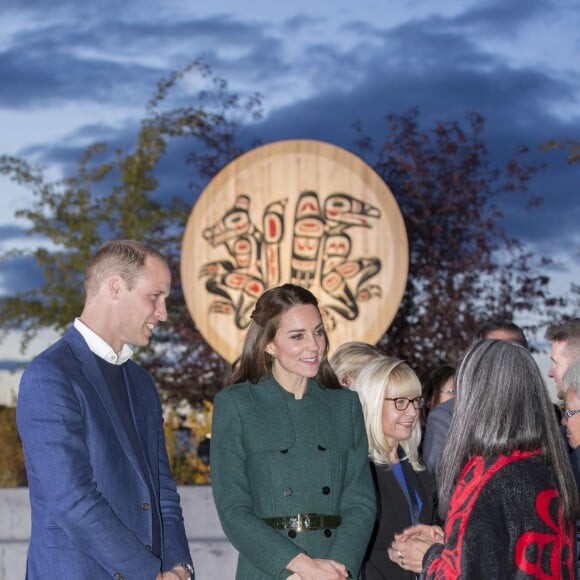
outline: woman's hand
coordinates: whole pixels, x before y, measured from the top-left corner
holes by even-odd
[[[286,567],[289,571],[296,572],[288,579],[313,580],[342,580],[348,577],[348,573],[345,565],[336,561],[328,559],[315,559],[310,557],[303,553],[301,553],[291,560]]]
[[[404,569],[419,574],[422,570],[422,565],[425,554],[431,545],[443,541],[443,530],[438,526],[429,526],[424,524],[420,524],[404,530],[402,533],[396,535],[388,551],[390,559]]]
[[[436,525],[418,524],[417,525],[407,528],[400,533],[395,535],[395,540],[399,540],[403,541],[412,538],[417,538],[434,543],[442,543],[444,538],[444,533],[441,527]]]

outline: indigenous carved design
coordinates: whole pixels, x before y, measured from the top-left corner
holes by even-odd
[[[295,207],[289,260],[291,282],[310,289],[316,281],[325,295],[318,296],[328,332],[336,327],[336,314],[347,320],[355,320],[359,312],[358,302],[381,296],[381,287],[369,281],[381,270],[381,260],[375,256],[353,256],[349,230],[356,227],[371,229],[381,215],[379,209],[348,194],[338,193],[329,195],[321,205],[317,192],[308,191],[300,193]],[[241,329],[247,327],[256,300],[264,290],[280,283],[280,248],[285,232],[285,208],[287,200],[276,201],[267,205],[263,212],[261,229],[252,223],[249,212],[251,199],[247,194],[237,196],[233,206],[225,211],[221,219],[202,231],[202,238],[214,248],[224,244],[231,259],[204,263],[200,270],[200,277],[206,278],[205,289],[218,297],[210,303],[209,312],[233,315],[236,326]]]
[[[183,235],[181,267],[181,280],[187,305],[197,326],[207,342],[231,363],[238,355],[256,300],[265,289],[289,282],[309,288],[318,298],[332,348],[345,341],[357,339],[375,344],[387,329],[399,306],[406,285],[408,269],[408,245],[404,221],[396,201],[384,180],[358,157],[341,148],[320,141],[293,140],[273,143],[251,150],[229,164],[216,175],[200,195],[193,208]]]

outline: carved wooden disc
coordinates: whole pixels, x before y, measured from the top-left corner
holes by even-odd
[[[183,290],[188,308],[200,332],[213,349],[230,362],[239,356],[246,329],[257,298],[267,288],[290,282],[307,287],[317,296],[329,337],[331,349],[346,341],[359,340],[375,344],[387,330],[397,311],[405,289],[408,271],[408,244],[403,217],[391,190],[372,168],[355,155],[334,145],[313,140],[288,140],[258,147],[237,158],[216,175],[199,197],[188,220],[183,238],[181,268]]]

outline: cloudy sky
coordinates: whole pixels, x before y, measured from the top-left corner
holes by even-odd
[[[240,94],[258,91],[264,97],[265,117],[253,130],[263,142],[292,138],[316,138],[352,149],[354,142],[352,123],[359,120],[369,132],[383,133],[386,113],[402,113],[418,106],[423,122],[462,120],[466,112],[475,111],[486,117],[485,139],[494,158],[505,162],[520,143],[528,146],[549,166],[531,185],[545,200],[541,210],[524,218],[514,210],[508,217],[508,228],[537,252],[558,259],[561,267],[551,275],[565,283],[579,278],[580,208],[578,201],[580,165],[568,166],[563,152],[539,153],[538,146],[550,138],[565,137],[580,140],[580,9],[579,0],[369,0],[296,0],[286,3],[269,0],[221,0],[186,2],[179,0],[98,0],[92,3],[75,0],[2,0],[0,8],[0,154],[17,155],[40,165],[57,178],[88,144],[101,139],[114,144],[132,143],[157,81],[193,59],[203,59]],[[26,224],[15,221],[12,214],[31,200],[25,193],[0,176],[0,252],[34,242],[23,235]],[[16,263],[0,265],[0,296],[35,282],[28,269]]]

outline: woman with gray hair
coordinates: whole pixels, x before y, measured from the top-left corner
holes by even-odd
[[[402,552],[411,570],[422,571],[426,580],[466,578],[574,578],[574,522],[578,514],[578,497],[576,487],[542,375],[529,351],[521,346],[497,340],[482,340],[472,345],[464,355],[456,376],[457,402],[443,456],[438,466],[439,496],[442,512],[448,511],[445,528],[444,543],[435,543],[428,526],[413,527],[397,538],[388,551],[394,560]]]

